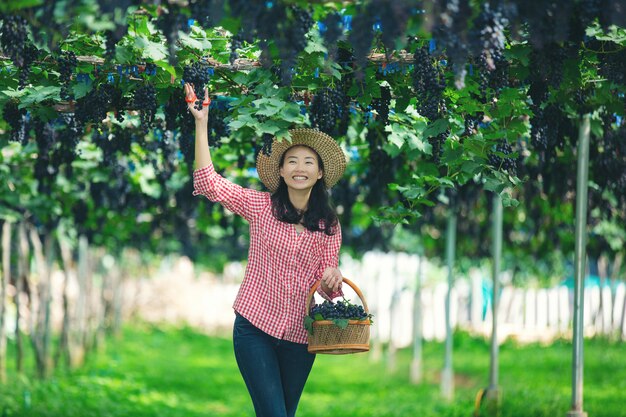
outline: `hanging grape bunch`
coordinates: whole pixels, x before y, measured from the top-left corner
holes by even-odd
[[[228,124],[226,121],[227,112],[217,107],[218,106],[212,107],[209,112],[208,123],[208,138],[209,146],[216,148],[220,147],[222,143],[221,140],[224,137],[228,137],[230,132]]]
[[[112,99],[110,91],[105,84],[93,89],[83,97],[77,100],[75,110],[76,121],[81,125],[89,123],[101,124],[103,120],[107,118],[107,113],[111,107]]]
[[[76,54],[71,51],[64,51],[60,56],[58,60],[59,66],[61,89],[60,96],[62,100],[73,100],[74,97],[71,89],[70,82],[74,71],[77,65],[77,61]]]
[[[183,79],[185,83],[192,84],[197,98],[194,105],[195,109],[202,110],[202,104],[205,100],[205,88],[210,80],[209,71],[210,66],[205,61],[197,61],[190,65],[186,66],[183,71]]]
[[[260,150],[264,155],[268,156],[271,154],[273,141],[273,135],[272,135],[268,133],[264,133],[262,137],[262,144]]]
[[[442,67],[429,52],[427,46],[419,47],[415,52],[414,57],[413,86],[418,102],[418,112],[425,117],[432,121],[439,119],[445,111],[445,103],[443,97],[443,92],[446,86]]]
[[[0,46],[2,47],[2,51],[9,57],[16,67],[22,67],[24,60],[24,50],[28,36],[27,33],[27,22],[23,17],[16,15],[5,15],[2,19],[2,27],[0,30]]]
[[[509,157],[509,155],[513,154],[514,152],[510,144],[504,139],[499,139],[495,147],[495,151],[488,152],[488,163],[493,167],[498,170],[505,171],[512,175],[516,175],[517,171],[517,162],[514,156]],[[503,154],[504,156],[497,155],[497,153]]]
[[[324,88],[315,95],[309,109],[309,112],[312,126],[329,135],[333,135],[336,123],[339,116],[339,110],[338,106],[343,102],[343,94],[335,89],[328,88]]]
[[[6,121],[11,128],[10,139],[12,141],[20,142],[22,145],[26,145],[28,139],[26,133],[24,116],[26,115],[26,110],[19,108],[19,102],[15,99],[10,99],[5,104],[2,115],[4,120]]]
[[[334,57],[337,50],[337,42],[343,35],[343,24],[341,15],[337,12],[333,12],[328,14],[322,22],[323,32],[320,28],[325,45],[329,51],[329,56]]]
[[[372,100],[372,108],[377,112],[378,116],[378,120],[384,125],[389,125],[389,108],[391,100],[391,89],[387,86],[381,86],[380,90],[381,92],[381,97]]]
[[[146,135],[154,126],[154,119],[157,108],[156,90],[152,84],[144,84],[135,91],[133,100],[135,108],[139,109],[140,115],[140,121],[142,130]]]

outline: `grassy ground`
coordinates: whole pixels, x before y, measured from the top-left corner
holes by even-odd
[[[110,340],[105,353],[91,359],[86,367],[72,373],[57,372],[53,378],[40,382],[26,376],[17,377],[9,370],[9,382],[0,388],[0,410],[4,416],[148,417],[253,416],[252,406],[235,363],[229,338],[206,337],[189,329],[160,328],[136,326],[128,329],[119,341]],[[454,364],[456,389],[454,402],[446,402],[440,397],[439,376],[443,361],[443,345],[434,343],[426,343],[424,353],[425,383],[416,386],[408,383],[410,351],[399,351],[396,372],[387,372],[385,361],[373,362],[368,354],[337,356],[319,355],[301,401],[298,417],[472,416],[475,395],[488,381],[489,353],[487,342],[459,334],[455,338]],[[534,345],[521,347],[508,342],[501,347],[500,380],[503,396],[502,417],[534,416],[539,417],[566,416],[571,398],[571,344],[558,342],[549,346]],[[600,340],[585,341],[585,373],[584,410],[592,417],[626,417],[626,346]]]

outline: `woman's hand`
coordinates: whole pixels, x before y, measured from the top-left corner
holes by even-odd
[[[184,87],[185,97],[185,101],[187,102],[188,108],[190,112],[194,117],[196,121],[208,121],[208,111],[211,101],[208,94],[208,88],[205,87],[205,99],[202,105],[202,110],[197,110],[195,107],[195,103],[197,100],[193,84],[185,83]]]
[[[343,276],[338,268],[327,267],[323,273],[322,278],[322,289],[328,294],[338,291],[341,287]]]

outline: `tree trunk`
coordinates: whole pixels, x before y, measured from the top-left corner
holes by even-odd
[[[15,329],[16,351],[16,371],[21,374],[23,370],[23,348],[21,314],[22,307],[20,298],[24,291],[26,279],[29,274],[29,264],[30,250],[27,237],[25,224],[21,221],[18,227],[18,236],[19,240],[18,247],[18,271],[16,279],[16,289],[14,297],[14,302],[16,309]]]
[[[31,334],[31,338],[34,350],[37,369],[37,373],[40,378],[47,378],[51,366],[50,345],[51,335],[50,316],[52,292],[51,289],[51,283],[52,267],[55,256],[54,238],[50,232],[45,235],[43,245],[36,229],[31,227],[30,232],[30,236],[33,247],[38,270],[39,282],[37,283],[38,305],[36,311],[33,311],[35,318],[34,326]]]
[[[11,273],[10,263],[11,257],[11,223],[4,221],[2,229],[2,269],[0,279],[0,382],[4,384],[6,381],[6,338],[5,327],[6,305],[6,293],[7,283],[10,279]]]

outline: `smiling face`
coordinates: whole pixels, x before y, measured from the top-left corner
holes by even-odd
[[[318,161],[318,156],[316,152],[305,146],[293,146],[285,152],[284,159],[280,169],[280,174],[284,179],[289,188],[300,190],[306,190],[312,188],[317,181],[322,178],[323,174]]]

